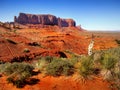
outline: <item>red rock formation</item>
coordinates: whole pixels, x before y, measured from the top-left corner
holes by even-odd
[[[46,15],[40,15],[30,14],[20,13],[18,17],[15,16],[14,18],[14,22],[16,23],[25,24],[35,24],[50,25],[57,25],[61,27],[72,27],[76,26],[76,24],[74,20],[72,19],[65,19],[57,18],[56,16],[48,14]]]

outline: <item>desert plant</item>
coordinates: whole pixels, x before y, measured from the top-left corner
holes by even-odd
[[[104,54],[103,54],[100,62],[102,67],[101,74],[103,75],[104,79],[110,81],[111,79],[114,83],[112,87],[114,88],[115,87],[119,88],[117,89],[119,90],[120,88],[120,82],[119,84],[120,80],[120,47],[116,47],[118,48],[112,48],[104,51]]]
[[[70,62],[74,65],[79,62],[79,57],[72,56],[69,60],[70,60]]]
[[[39,70],[40,72],[44,72],[47,65],[52,61],[54,57],[48,56],[44,57],[40,57],[38,61],[37,61],[33,64],[35,68]]]
[[[54,57],[54,61],[53,59],[50,64],[47,65],[46,70],[47,74],[50,75],[54,76],[65,75],[69,75],[73,74],[74,70],[74,68],[70,61],[68,60],[62,60],[61,58],[57,58],[55,59]]]
[[[5,62],[2,60],[0,60],[0,64],[3,64]]]
[[[0,64],[0,73],[3,74],[5,73],[6,68],[10,66],[10,63],[6,63],[4,64]]]
[[[79,72],[82,77],[85,78],[89,78],[87,77],[93,73],[93,67],[94,63],[93,65],[93,60],[92,56],[83,56],[81,59],[81,63],[79,68]]]
[[[16,87],[20,88],[24,86],[24,82],[27,81],[25,80],[32,76],[32,72],[34,68],[32,68],[34,67],[29,64],[25,63],[18,63],[14,62],[16,63],[8,63],[3,65],[6,66],[3,72],[3,74],[4,74],[8,77],[7,80],[9,83],[14,83],[12,84],[17,86]]]
[[[110,50],[106,51],[102,57],[104,58],[101,59],[101,63],[102,69],[101,74],[102,74],[105,80],[113,80],[114,78],[114,76],[116,76],[114,71],[115,69],[115,67],[118,61],[118,57],[115,57],[117,56],[112,54],[114,53]]]
[[[63,51],[66,53],[69,53],[71,57],[69,60],[70,60],[70,61],[73,65],[77,64],[80,60],[80,57],[83,55],[80,55],[68,50]]]
[[[99,65],[97,67],[101,70],[101,74],[102,74],[104,79],[110,81],[114,82],[112,86],[111,85],[112,88],[117,87],[118,89],[119,90],[120,88],[120,82],[119,84],[120,80],[120,47],[115,47],[117,48],[111,48],[106,50],[98,51],[98,52],[94,54],[94,59],[95,63],[97,60],[97,63],[100,63],[100,65],[96,64]]]
[[[94,51],[93,58],[94,62],[99,62],[103,57],[102,58],[103,52],[101,51],[96,51],[95,53]]]
[[[120,58],[120,47],[115,47],[117,48],[113,48],[106,50],[105,54],[106,53],[111,53],[111,55],[115,57]]]
[[[119,59],[115,66],[114,72],[116,73],[118,79],[120,80],[120,59]]]
[[[119,59],[115,66],[112,77],[113,77],[114,85],[114,86],[118,88],[118,90],[120,90],[120,61]]]
[[[119,46],[120,44],[120,40],[116,39],[115,41],[116,41]]]
[[[57,57],[47,56],[42,58],[43,59],[44,59],[49,63],[55,58]]]
[[[15,33],[18,31],[15,29],[12,31]]]
[[[103,58],[104,52],[102,51],[96,51],[95,53],[94,51],[93,58],[94,62],[93,60],[94,64],[94,67],[100,69],[101,69],[101,64],[100,63]]]
[[[32,72],[33,68],[34,70],[33,66],[32,66],[29,64],[22,62],[24,63],[19,63],[16,62],[12,63],[8,63],[7,67],[6,67],[4,72],[5,72],[6,75],[10,75],[16,72],[18,73],[26,71],[24,72],[28,71],[26,72]]]
[[[22,51],[26,53],[27,53],[31,51],[27,48],[26,48]]]
[[[108,70],[112,70],[115,66],[117,62],[117,57],[114,56],[110,53],[106,53],[103,55],[103,59],[101,60],[101,64],[103,68],[104,69]]]
[[[38,42],[31,42],[29,43],[28,44],[28,45],[33,46],[40,46],[42,45]]]

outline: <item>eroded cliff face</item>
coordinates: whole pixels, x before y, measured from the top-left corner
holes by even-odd
[[[18,17],[15,16],[14,18],[14,22],[16,23],[25,24],[34,24],[49,25],[56,25],[60,27],[75,27],[76,26],[76,22],[72,19],[65,19],[59,18],[53,15],[48,14],[44,15],[40,14],[41,15],[32,14],[20,13]]]

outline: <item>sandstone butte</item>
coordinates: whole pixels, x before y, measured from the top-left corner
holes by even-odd
[[[47,14],[46,15],[44,14],[42,15],[41,13],[40,15],[32,14],[20,13],[18,17],[15,16],[14,18],[14,22],[16,23],[25,24],[34,24],[49,25],[56,25],[60,27],[75,27],[76,26],[76,22],[72,19],[64,19],[57,17],[53,15]]]

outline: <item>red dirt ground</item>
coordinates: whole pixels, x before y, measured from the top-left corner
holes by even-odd
[[[104,33],[98,32],[98,33],[83,31],[78,29],[74,27],[68,28],[62,28],[62,29],[55,26],[52,26],[54,27],[35,29],[22,29],[15,32],[12,32],[8,31],[2,27],[0,32],[0,60],[3,61],[9,61],[9,62],[18,60],[18,61],[22,59],[23,60],[34,60],[35,57],[40,56],[56,56],[60,57],[59,52],[58,54],[59,51],[63,52],[67,50],[68,50],[77,54],[87,54],[87,48],[91,40],[91,36],[93,33],[95,37],[94,39],[95,43],[94,46],[94,50],[98,50],[111,48],[116,47],[118,46],[114,39],[116,39],[120,38],[120,33]],[[84,83],[80,80],[76,79],[72,77],[62,77],[64,76],[58,77],[49,77],[51,76],[44,77],[40,74],[36,76],[33,76],[41,81],[38,82],[38,84],[32,85],[27,85],[23,88],[22,89],[18,89],[14,86],[12,84],[8,84],[6,81],[6,77],[0,77],[0,90],[110,90],[110,83],[103,81],[101,77],[99,78],[95,78],[92,80],[87,80],[86,83]],[[28,44],[30,43],[34,43],[32,42],[36,42],[40,44],[40,46],[32,46]],[[18,44],[14,44],[7,41],[6,39],[9,39],[17,43]],[[31,51],[27,53],[23,52],[25,48],[29,49]]]
[[[0,87],[1,85],[0,90],[114,90],[116,89],[111,89],[110,87],[110,83],[109,83],[106,81],[102,80],[102,78],[98,77],[91,80],[86,80],[84,83],[83,81],[76,78],[76,76],[74,77],[75,76],[66,77],[62,76],[58,77],[47,76],[45,77],[40,74],[36,76],[33,77],[38,79],[40,80],[37,84],[33,85],[27,85],[23,88],[19,89],[20,88],[17,88],[11,84],[8,84],[5,80],[6,78],[4,77],[0,78],[0,81],[3,81],[1,82],[0,83]]]
[[[92,34],[93,33],[95,37],[94,39],[95,43],[94,46],[94,50],[108,49],[109,48],[116,47],[118,46],[115,41],[115,37],[112,37],[112,33],[110,36],[106,36],[106,33],[104,36],[100,36],[103,34],[97,34],[93,32],[91,33],[91,32],[84,31],[77,29],[79,28],[72,27],[66,28],[62,28],[62,29],[56,26],[50,26],[49,28],[31,29],[26,29],[18,30],[15,32],[11,32],[6,30],[5,31],[3,27],[1,30],[2,30],[0,34],[0,52],[3,52],[1,53],[0,54],[0,60],[5,61],[11,61],[15,58],[17,57],[18,58],[23,57],[27,55],[28,57],[28,58],[32,59],[37,56],[43,55],[43,56],[47,55],[56,56],[60,56],[57,52],[61,51],[63,52],[67,50],[68,50],[75,53],[80,54],[87,54],[87,50],[89,43],[90,43]],[[32,42],[36,42],[40,44],[40,47],[36,46],[30,46],[29,43],[34,43]],[[17,43],[18,44],[13,44],[7,41],[6,39],[9,39]],[[25,48],[29,49],[31,51],[28,53],[23,52]]]

